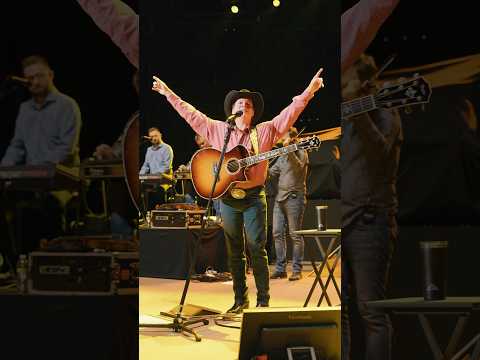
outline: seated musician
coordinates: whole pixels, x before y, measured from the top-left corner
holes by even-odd
[[[79,162],[79,149],[78,145],[81,123],[81,116],[78,104],[75,100],[57,90],[53,82],[54,73],[45,58],[35,55],[25,58],[22,62],[24,76],[29,82],[29,88],[32,98],[22,103],[16,121],[15,133],[1,161],[1,166],[18,165],[39,165],[49,163],[64,163],[71,164]]]
[[[59,91],[54,84],[54,73],[45,57],[34,55],[26,58],[22,61],[23,75],[29,81],[28,89],[32,97],[21,104],[16,121],[15,132],[5,153],[0,163],[1,166],[61,164],[71,166],[79,163],[79,148],[78,144],[81,125],[81,115],[79,107],[75,100]],[[36,248],[41,238],[50,238],[60,235],[64,230],[64,207],[71,197],[71,192],[63,191],[31,193],[8,191],[2,201],[6,206],[6,213],[11,214],[9,224],[17,229],[22,229],[22,237],[17,232],[17,240],[23,247],[15,249],[19,252],[27,253]],[[15,218],[13,214],[24,214]]]
[[[159,186],[142,184],[142,188],[143,196],[148,189],[150,193],[148,197],[150,199],[143,205],[149,209],[154,208],[157,204],[166,202],[167,201],[166,197],[173,188],[169,183],[173,177],[172,165],[173,159],[173,152],[172,147],[164,142],[160,131],[157,127],[153,127],[148,130],[148,136],[152,145],[148,147],[143,165],[140,170],[140,175],[160,175],[164,177],[163,179],[159,179]]]

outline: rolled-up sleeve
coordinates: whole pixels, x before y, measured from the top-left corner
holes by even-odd
[[[150,173],[150,164],[149,166],[150,150],[151,152],[150,148],[148,148],[146,153],[144,162],[140,170],[139,174],[141,175],[145,175],[149,173]]]
[[[59,114],[58,116],[59,130],[55,146],[50,153],[47,159],[53,163],[58,163],[66,161],[69,162],[74,161],[78,151],[79,137],[81,126],[81,115],[80,110],[77,104],[72,98],[64,102],[58,109]]]
[[[169,173],[172,168],[173,158],[173,150],[170,145],[165,144],[163,149],[161,158],[159,160],[159,167],[158,172],[163,173]]]

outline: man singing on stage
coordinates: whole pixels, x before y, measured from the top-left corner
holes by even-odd
[[[267,254],[265,249],[266,239],[266,204],[264,184],[267,176],[268,162],[264,161],[246,170],[247,180],[236,184],[234,188],[222,198],[221,209],[229,263],[233,279],[234,305],[226,312],[239,313],[249,306],[248,291],[246,283],[246,272],[245,241],[249,247],[257,292],[257,307],[269,307],[269,274]],[[303,93],[293,98],[291,104],[270,121],[260,123],[264,105],[262,94],[243,89],[239,91],[233,90],[226,95],[224,102],[224,109],[227,116],[241,111],[242,115],[235,119],[235,124],[226,151],[230,150],[239,144],[243,145],[253,153],[256,146],[259,153],[271,150],[273,146],[291,127],[317,91],[323,86],[322,68],[315,75]],[[211,119],[177,96],[162,80],[155,76],[152,89],[163,95],[179,114],[187,121],[194,131],[207,139],[214,149],[221,150],[223,146],[223,139],[228,126],[226,122]],[[245,229],[246,238],[244,243],[243,229]]]

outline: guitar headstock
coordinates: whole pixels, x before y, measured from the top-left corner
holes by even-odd
[[[301,141],[297,142],[297,149],[302,150],[310,150],[317,149],[321,146],[321,141],[319,137],[317,136],[311,136],[313,137],[303,138]]]
[[[387,108],[387,109],[427,103],[430,101],[431,93],[431,87],[423,77],[417,76],[409,80],[394,84],[386,84],[379,90],[375,96],[375,104],[380,108]]]

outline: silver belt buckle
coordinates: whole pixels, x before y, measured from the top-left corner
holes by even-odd
[[[236,199],[244,199],[246,195],[246,191],[240,188],[232,188],[230,191],[231,196]]]

